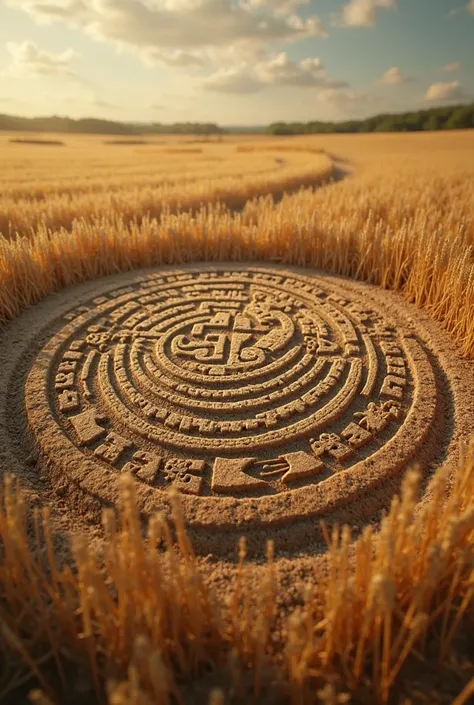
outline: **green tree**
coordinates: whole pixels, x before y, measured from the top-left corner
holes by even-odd
[[[444,122],[443,117],[435,113],[431,113],[423,123],[423,129],[429,131],[434,131],[442,129]]]
[[[444,126],[445,129],[462,129],[474,127],[474,106],[464,106],[462,107],[458,107],[451,115],[446,122]]]

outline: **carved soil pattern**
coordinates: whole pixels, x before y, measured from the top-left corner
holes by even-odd
[[[185,504],[188,519],[206,523],[206,508],[212,506],[215,522],[216,502],[222,502],[221,523],[246,520],[253,511],[263,524],[289,520],[293,510],[292,495],[298,496],[298,513],[324,512],[338,493],[343,500],[407,467],[406,448],[413,454],[424,443],[436,414],[436,379],[422,346],[413,334],[358,297],[343,298],[341,289],[316,276],[305,276],[281,269],[216,267],[152,273],[135,278],[131,284],[86,301],[66,316],[62,328],[38,355],[27,380],[26,396],[29,424],[50,464],[59,465],[88,491],[113,500],[111,489],[120,473],[131,471],[142,484],[141,504],[145,512],[160,508],[171,484],[187,497]]]

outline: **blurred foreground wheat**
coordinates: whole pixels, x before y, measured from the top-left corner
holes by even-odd
[[[71,681],[66,674],[79,670],[100,698],[106,684],[128,672],[128,700],[111,695],[110,703],[183,702],[180,693],[183,681],[198,677],[207,670],[226,675],[228,693],[239,702],[259,702],[272,680],[279,683],[279,699],[272,702],[313,703],[315,691],[337,687],[356,696],[363,689],[373,694],[374,701],[386,703],[407,661],[447,663],[451,645],[459,629],[473,628],[474,559],[474,442],[457,472],[448,497],[446,470],[439,470],[433,481],[433,499],[421,513],[415,513],[419,477],[415,471],[407,473],[400,498],[395,498],[377,534],[369,526],[355,544],[352,560],[349,528],[336,529],[327,537],[329,570],[307,586],[303,605],[289,616],[276,644],[271,638],[276,614],[276,582],[272,543],[267,548],[268,563],[257,594],[251,593],[246,583],[245,541],[240,541],[238,574],[224,601],[219,599],[205,584],[184,528],[178,496],[174,495],[173,528],[158,514],[150,519],[145,537],[135,504],[133,479],[127,475],[122,478],[122,500],[118,519],[110,509],[104,512],[105,549],[101,559],[87,551],[87,540],[77,535],[70,537],[74,564],[57,565],[47,510],[29,516],[21,492],[9,477],[5,481],[0,519],[0,653],[2,658],[0,699],[21,682],[26,673],[35,677],[46,693],[54,697],[46,673],[67,693]],[[177,547],[173,541],[171,528],[176,532]],[[139,692],[152,700],[139,700]]]

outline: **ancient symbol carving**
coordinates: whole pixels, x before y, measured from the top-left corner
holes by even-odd
[[[133,456],[133,460],[125,465],[122,469],[123,472],[130,472],[135,475],[141,480],[150,484],[153,484],[157,476],[159,470],[162,464],[162,458],[154,454],[144,451],[137,451]]]
[[[88,408],[88,409],[79,414],[69,419],[78,437],[80,444],[89,444],[105,435],[106,429],[96,422],[101,420],[101,418],[97,413],[96,408]]]
[[[359,448],[363,446],[367,443],[372,439],[372,434],[360,426],[354,423],[350,423],[341,433],[341,435],[349,444],[353,448]]]
[[[304,478],[315,476],[325,465],[316,457],[314,457],[310,454],[303,451],[297,451],[280,456],[288,463],[289,468],[282,477],[281,481],[286,484],[292,483]]]
[[[205,465],[204,461],[174,458],[167,461],[164,467],[164,476],[166,481],[173,484],[177,489],[190,494],[199,494],[203,481],[201,475],[204,469]]]
[[[213,471],[211,487],[213,491],[226,493],[243,492],[249,489],[260,489],[266,486],[265,480],[248,476],[244,471],[256,458],[245,458],[231,459],[218,457],[215,460]]]
[[[79,409],[79,397],[78,392],[72,390],[68,390],[66,389],[58,394],[58,400],[59,410],[63,413]]]
[[[94,454],[98,457],[114,466],[126,450],[132,447],[132,443],[130,441],[115,433],[109,432],[103,442],[99,447],[95,449]]]
[[[28,384],[37,401],[28,418],[41,446],[44,427],[49,428],[92,467],[113,477],[128,471],[138,479],[145,492],[161,495],[172,485],[188,496],[187,501],[264,501],[277,501],[305,488],[318,488],[317,502],[333,480],[370,461],[371,466],[419,412],[418,379],[428,379],[432,371],[415,339],[408,339],[382,311],[322,278],[280,270],[237,266],[148,273],[141,276],[123,275],[125,286],[106,288],[65,316],[64,327],[46,346],[47,353],[32,369]],[[38,422],[39,407],[47,409],[48,420]]]
[[[382,430],[386,427],[390,420],[396,420],[400,418],[401,414],[401,405],[396,401],[388,401],[378,404],[374,402],[369,403],[365,411],[354,413],[354,417],[359,418],[359,425],[369,431],[376,433]]]
[[[311,439],[311,448],[315,456],[320,457],[326,453],[339,461],[345,460],[353,454],[353,449],[342,441],[338,434],[334,433],[322,433],[317,440]]]

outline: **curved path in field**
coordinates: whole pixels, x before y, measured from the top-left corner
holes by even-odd
[[[42,224],[52,231],[63,229],[70,231],[75,220],[90,224],[101,218],[111,220],[116,216],[122,217],[125,223],[138,222],[144,217],[159,218],[165,214],[176,214],[180,212],[197,212],[204,205],[218,203],[233,213],[241,211],[248,202],[264,197],[272,197],[275,203],[282,199],[285,194],[292,194],[303,188],[319,187],[341,180],[351,173],[351,169],[345,161],[332,154],[309,152],[309,157],[314,156],[314,167],[310,157],[308,165],[293,166],[287,152],[283,151],[281,157],[275,157],[275,169],[232,176],[212,177],[208,180],[198,178],[154,185],[153,181],[136,185],[126,183],[117,190],[113,185],[109,191],[106,183],[98,192],[64,191],[53,188],[49,194],[33,197],[25,195],[20,198],[4,195],[0,200],[0,233],[7,237],[16,233],[27,237]]]

